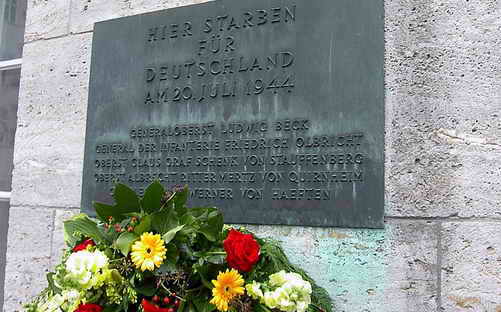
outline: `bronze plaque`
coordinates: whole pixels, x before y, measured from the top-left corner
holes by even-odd
[[[223,209],[227,223],[274,224],[378,228],[383,226],[384,204],[384,73],[383,0],[281,0],[227,0],[177,8],[97,23],[94,31],[87,125],[82,199],[83,210],[92,213],[92,200],[111,202],[110,190],[115,180],[127,184],[140,192],[156,178],[166,186],[187,185],[191,188],[191,205],[213,205]]]

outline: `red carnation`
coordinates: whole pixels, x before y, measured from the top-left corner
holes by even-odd
[[[102,312],[104,308],[96,304],[82,304],[73,312]]]
[[[150,302],[145,299],[143,299],[141,303],[142,306],[144,310],[144,312],[168,312],[169,309],[167,308],[162,308],[157,305]]]
[[[254,239],[252,234],[244,234],[236,230],[231,229],[224,243],[224,248],[227,254],[227,258],[226,259],[230,267],[243,272],[247,272],[251,271],[253,266],[259,261],[260,246],[256,240]]]
[[[87,247],[91,246],[95,246],[95,244],[93,240],[92,239],[88,239],[75,246],[72,250],[74,252],[82,251],[87,249]]]

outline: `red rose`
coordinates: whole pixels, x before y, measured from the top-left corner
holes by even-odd
[[[260,246],[256,240],[254,239],[252,234],[244,234],[232,228],[223,244],[227,255],[226,261],[231,268],[244,272],[249,272],[258,261],[260,252]]]
[[[82,304],[73,312],[102,312],[104,308],[96,304]]]
[[[150,302],[145,299],[143,299],[141,303],[142,306],[144,310],[144,312],[168,312],[168,308],[162,308],[157,305]]]
[[[72,249],[73,252],[77,252],[82,250],[86,250],[88,246],[95,246],[95,244],[93,240],[92,239],[88,239],[77,245]]]

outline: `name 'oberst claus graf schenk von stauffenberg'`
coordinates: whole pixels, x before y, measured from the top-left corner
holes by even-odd
[[[217,1],[97,23],[94,32],[82,200],[85,211],[92,212],[91,201],[111,202],[110,190],[116,180],[130,185],[140,194],[155,179],[168,186],[190,185],[190,204],[214,205],[223,209],[227,222],[241,223],[365,227],[376,228],[382,226],[384,190],[383,2],[355,0],[348,2],[321,0],[310,3],[288,0],[279,2],[259,0],[255,1]]]

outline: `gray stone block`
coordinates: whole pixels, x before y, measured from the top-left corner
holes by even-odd
[[[492,169],[501,167],[501,159],[494,157],[501,147],[499,112],[500,87],[498,74],[501,69],[501,54],[497,48],[501,38],[497,30],[501,12],[495,9],[494,1],[458,3],[452,0],[438,2],[430,1],[419,2],[399,0],[385,1],[386,77],[386,128],[387,216],[420,216],[425,217],[457,215],[464,216],[499,216],[500,198],[492,195],[493,190],[498,193],[501,189],[499,175],[492,173]],[[472,180],[480,182],[473,189],[465,187]],[[487,197],[489,202],[472,200],[480,197]]]
[[[85,128],[91,42],[91,33],[35,42],[25,45],[18,111],[18,125],[16,136],[11,205],[55,206],[62,207],[78,207],[80,203],[81,180],[83,161]]]
[[[31,297],[35,296],[47,285],[46,276],[50,268],[51,245],[54,217],[55,213],[54,209],[11,207],[10,211],[6,269],[5,273],[4,304],[4,310],[10,312],[21,311],[22,304],[27,303]]]
[[[69,25],[69,18],[70,0],[53,0],[49,1],[43,0],[26,1],[28,5],[27,10],[25,32],[25,41],[29,42],[40,39],[46,39],[64,35],[68,33]]]
[[[367,311],[393,311],[398,312],[437,311],[437,260],[438,224],[425,222],[395,221],[387,222],[385,230],[361,230],[317,228],[258,226],[247,226],[261,236],[272,237],[281,241],[290,260],[306,269],[317,282],[328,290],[333,300],[336,312]]]
[[[70,15],[71,13],[71,18],[70,29],[71,33],[78,33],[93,30],[94,23],[105,20],[131,15],[132,10],[131,5],[131,1],[88,0],[73,0]]]
[[[63,222],[69,219],[80,212],[77,210],[61,210],[59,209],[55,211],[54,230],[51,245],[51,269],[57,265],[61,262],[61,258],[66,247],[64,240],[64,226]]]
[[[11,256],[8,260],[16,263],[15,267],[11,266],[6,273],[6,277],[4,303],[3,312],[15,312],[26,311],[21,307],[25,304],[29,303],[31,299],[40,293],[47,285],[47,281],[46,276],[49,272],[50,264],[50,257],[46,256],[42,257],[23,257]]]
[[[460,142],[451,142],[448,137],[440,133],[443,129],[430,134],[429,141],[400,152],[394,152],[386,157],[391,158],[387,173],[388,177],[387,188],[387,209],[386,214],[392,216],[413,216],[432,217],[436,216],[445,217],[449,216],[470,217],[499,217],[501,213],[501,173],[497,168],[501,168],[501,160],[498,156],[499,148],[493,146]]]
[[[443,224],[442,253],[442,305],[443,311],[501,311],[501,222],[449,222]]]
[[[132,15],[158,10],[165,9],[192,4],[206,2],[206,0],[132,0],[120,1],[98,0],[73,0],[71,11],[71,22],[70,29],[72,33],[77,33],[92,30],[94,23],[105,20]]]

